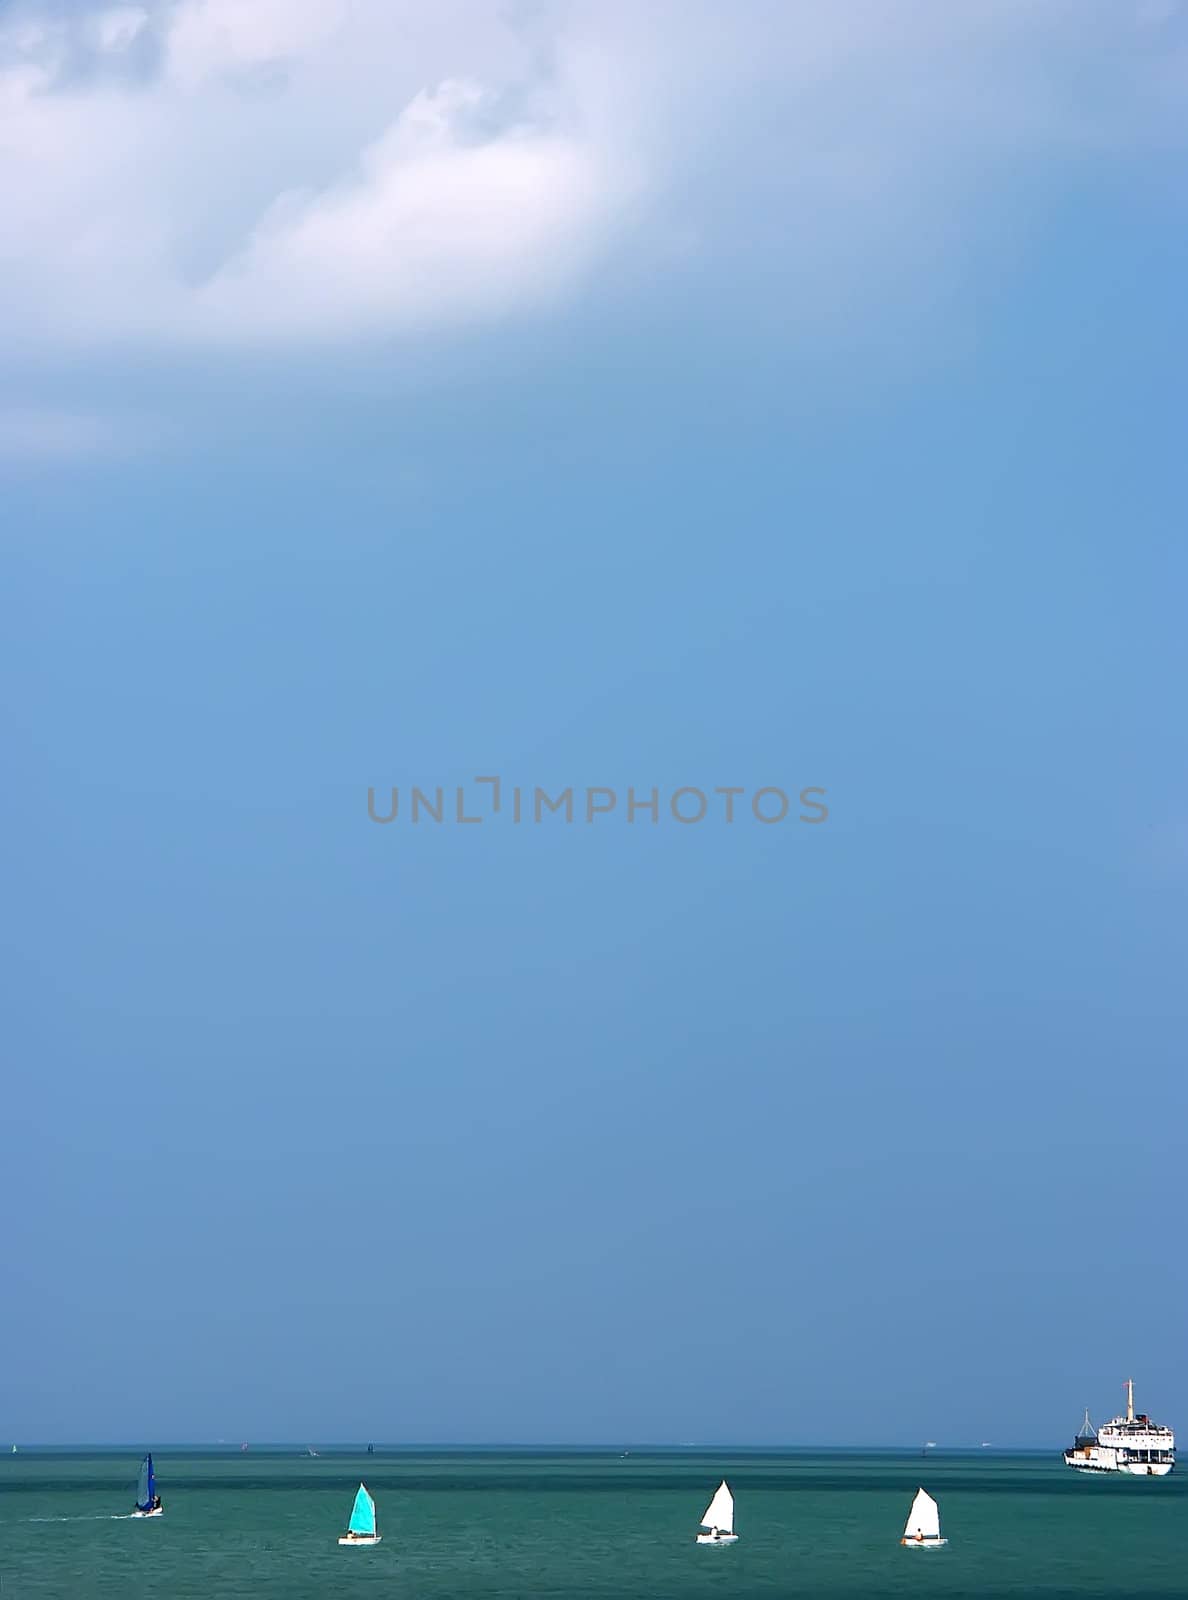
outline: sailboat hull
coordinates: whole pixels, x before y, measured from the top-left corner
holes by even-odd
[[[734,1534],[705,1533],[696,1535],[696,1543],[700,1545],[709,1545],[732,1544],[738,1541],[738,1536]]]
[[[377,1534],[370,1536],[341,1536],[338,1540],[339,1546],[350,1547],[358,1546],[369,1547],[377,1545],[382,1539],[382,1535]]]
[[[163,1506],[149,1510],[144,1510],[137,1508],[130,1514],[132,1518],[151,1518],[163,1516]]]
[[[947,1538],[925,1539],[921,1540],[902,1538],[901,1545],[906,1548],[913,1549],[934,1549],[939,1548],[947,1544]]]

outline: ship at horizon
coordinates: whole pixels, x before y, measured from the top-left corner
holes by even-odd
[[[1127,1395],[1127,1412],[1114,1418],[1099,1429],[1094,1429],[1086,1408],[1082,1425],[1071,1447],[1064,1452],[1065,1464],[1077,1471],[1091,1473],[1115,1472],[1138,1476],[1166,1476],[1173,1470],[1175,1463],[1175,1437],[1171,1427],[1154,1423],[1145,1413],[1135,1414],[1133,1394],[1133,1379],[1128,1379],[1125,1384]]]

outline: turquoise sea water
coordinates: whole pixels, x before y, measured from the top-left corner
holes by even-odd
[[[448,1597],[603,1597],[626,1600],[743,1600],[751,1596],[912,1597],[1179,1597],[1188,1594],[1188,1476],[1181,1470],[1160,1481],[1078,1478],[1055,1457],[951,1454],[714,1452],[430,1453],[379,1451],[374,1456],[339,1452],[303,1459],[294,1451],[223,1454],[154,1450],[164,1518],[129,1521],[138,1455],[30,1453],[0,1458],[0,1598],[7,1600],[223,1596],[267,1600],[367,1596],[444,1600]],[[936,1552],[904,1551],[897,1542],[913,1494],[921,1482],[937,1497],[949,1546]],[[734,1489],[740,1543],[723,1549],[693,1543],[699,1516],[723,1474]],[[374,1493],[384,1543],[372,1550],[338,1548],[360,1478]]]

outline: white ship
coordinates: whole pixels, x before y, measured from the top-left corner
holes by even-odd
[[[1117,1472],[1139,1476],[1167,1476],[1175,1465],[1175,1437],[1171,1428],[1153,1423],[1146,1414],[1135,1414],[1133,1395],[1133,1379],[1126,1381],[1127,1411],[1094,1431],[1086,1410],[1083,1424],[1070,1448],[1064,1452],[1065,1463],[1076,1471],[1093,1473]]]

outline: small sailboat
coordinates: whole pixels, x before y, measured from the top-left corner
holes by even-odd
[[[163,1506],[161,1498],[157,1493],[153,1463],[151,1453],[143,1458],[140,1469],[135,1507],[131,1515],[138,1518],[159,1516],[163,1515]]]
[[[734,1530],[734,1506],[733,1495],[724,1479],[714,1495],[701,1520],[702,1531],[696,1537],[697,1544],[722,1544],[736,1542],[738,1537]]]
[[[946,1544],[947,1540],[940,1535],[939,1509],[935,1500],[921,1486],[912,1504],[901,1541],[902,1546],[913,1548],[937,1548]]]
[[[377,1532],[375,1502],[364,1484],[360,1483],[353,1506],[347,1533],[338,1539],[339,1546],[356,1545],[372,1546],[380,1543],[382,1536]]]

